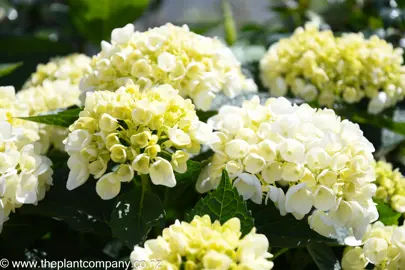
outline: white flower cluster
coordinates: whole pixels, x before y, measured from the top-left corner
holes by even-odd
[[[331,30],[321,31],[315,23],[309,23],[302,27],[297,28],[291,37],[282,39],[270,47],[267,53],[260,61],[261,76],[263,83],[274,96],[284,96],[290,91],[296,96],[308,101],[316,101],[322,106],[332,107],[333,103],[342,101],[351,104],[360,102],[364,98],[369,98],[368,109],[371,114],[376,114],[389,107],[393,106],[405,97],[405,68],[403,64],[403,49],[395,48],[391,44],[376,36],[366,39],[362,33],[356,33],[345,34],[339,37],[335,36]]]
[[[149,270],[156,269],[188,269],[217,270],[271,270],[275,264],[267,259],[274,257],[268,252],[269,246],[269,242],[265,235],[257,234],[255,229],[242,238],[240,219],[234,217],[221,225],[219,221],[211,222],[210,216],[206,215],[202,217],[196,215],[190,223],[177,221],[174,224],[163,230],[162,236],[155,239],[151,239],[146,241],[143,248],[136,246],[131,254],[130,258],[135,269],[145,269]],[[156,265],[137,266],[136,262],[142,262],[159,262],[159,267]]]
[[[219,139],[210,146],[215,153],[210,163],[203,170],[197,182],[197,191],[205,192],[218,186],[222,170],[226,169],[233,180],[233,184],[245,200],[250,199],[259,205],[264,197],[273,202],[283,216],[291,212],[298,220],[309,214],[309,225],[317,232],[327,237],[336,235],[336,229],[342,226],[353,229],[354,237],[361,239],[368,224],[379,217],[372,199],[377,187],[372,183],[375,179],[373,167],[374,161],[372,154],[374,147],[364,136],[358,125],[346,120],[342,120],[331,109],[317,110],[305,104],[299,106],[291,104],[286,98],[269,98],[264,105],[260,105],[260,100],[257,96],[249,101],[245,101],[241,107],[223,106],[217,115],[209,119],[208,124],[212,125]]]
[[[10,213],[24,204],[35,204],[44,197],[46,191],[52,183],[52,176],[51,161],[46,157],[38,154],[33,143],[39,139],[35,124],[14,118],[21,116],[28,116],[28,110],[15,98],[15,91],[13,87],[0,87],[0,231],[4,222],[7,220]]]
[[[84,110],[80,113],[79,118],[70,128],[70,132],[65,142],[66,150],[69,155],[68,165],[71,171],[67,182],[67,188],[71,190],[85,183],[91,174],[97,180],[96,191],[102,199],[111,199],[118,195],[121,187],[121,182],[130,182],[134,177],[134,173],[141,175],[149,175],[154,185],[176,186],[176,181],[173,171],[184,173],[187,169],[187,163],[191,153],[198,153],[200,149],[200,143],[205,143],[213,137],[212,130],[208,125],[199,121],[193,105],[189,99],[184,99],[169,85],[156,86],[146,91],[141,91],[137,85],[130,84],[119,88],[116,92],[104,91],[91,92],[87,94]],[[117,165],[113,172],[106,172],[110,165]]]
[[[82,77],[86,74],[90,72],[90,64],[91,58],[83,54],[72,54],[62,57],[52,58],[48,63],[44,64],[39,64],[36,69],[36,72],[34,72],[26,83],[25,83],[23,88],[29,88],[33,86],[38,86],[42,85],[45,80],[51,81],[62,80],[67,80],[73,84],[78,85]]]
[[[38,65],[37,70],[26,83],[23,89],[17,93],[17,98],[23,103],[28,105],[29,111],[29,115],[33,116],[42,114],[76,105],[82,104],[79,99],[80,93],[78,84],[80,78],[90,70],[90,58],[82,54],[73,54],[65,57],[51,59],[50,63]],[[61,151],[65,148],[62,142],[69,132],[66,128],[39,124],[40,146],[40,153],[46,153],[52,146]]]
[[[115,91],[119,87],[124,85],[129,81],[147,89],[154,85],[163,84],[169,84],[179,91],[181,97],[190,97],[198,109],[208,110],[216,93],[222,91],[228,96],[232,97],[243,91],[256,91],[257,87],[252,79],[248,79],[242,74],[240,64],[232,53],[230,49],[221,43],[218,39],[206,37],[191,32],[187,26],[180,27],[169,24],[151,29],[145,32],[134,32],[134,26],[129,24],[122,28],[113,29],[111,36],[111,44],[105,41],[101,43],[102,51],[92,59],[92,72],[84,77],[81,83],[81,90],[85,92],[103,90]]]
[[[345,270],[355,270],[366,269],[366,266],[370,263],[377,267],[373,269],[396,270],[405,269],[405,226],[386,226],[379,221],[371,225],[370,225],[362,241],[361,246],[351,247],[347,247],[344,252],[342,260],[342,268]]]

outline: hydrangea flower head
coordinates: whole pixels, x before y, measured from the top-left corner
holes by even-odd
[[[404,225],[400,226],[392,225],[394,226],[384,226],[384,224],[379,221],[368,227],[367,231],[363,238],[360,246],[353,247],[351,246],[346,248],[342,260],[342,268],[345,270],[355,270],[366,269],[367,265],[372,264],[376,267],[373,269],[386,269],[388,270],[403,269],[405,265],[405,229]]]
[[[212,129],[206,124],[199,121],[194,106],[189,99],[184,99],[178,95],[178,91],[169,85],[156,86],[146,91],[141,91],[137,85],[129,85],[121,87],[116,92],[106,91],[99,91],[88,93],[84,109],[80,114],[78,119],[70,128],[70,132],[65,142],[65,148],[70,157],[67,164],[71,170],[67,184],[68,189],[73,189],[83,184],[92,174],[98,181],[96,187],[97,193],[104,199],[111,199],[120,192],[121,182],[132,181],[135,172],[139,175],[149,175],[153,184],[171,187],[177,185],[173,170],[183,174],[187,169],[187,161],[191,154],[200,152],[200,144],[213,139]],[[111,172],[106,171],[110,165],[117,165],[115,170]]]
[[[236,217],[229,220],[222,225],[217,221],[212,223],[209,216],[207,215],[201,217],[196,215],[190,223],[177,221],[169,227],[163,230],[162,236],[155,239],[146,240],[144,247],[135,246],[134,250],[131,254],[130,259],[135,267],[135,262],[141,261],[148,262],[159,261],[159,267],[163,269],[181,269],[181,265],[186,269],[205,269],[220,270],[224,269],[269,270],[273,268],[273,262],[267,260],[273,256],[268,252],[269,244],[267,239],[264,235],[256,233],[255,229],[245,236],[241,238],[240,224],[240,220]],[[151,262],[151,267],[147,266],[141,269],[155,269]]]
[[[308,23],[304,28],[298,27],[291,37],[281,40],[270,47],[267,53],[260,61],[261,77],[264,85],[269,88],[271,93],[276,96],[285,96],[290,91],[296,96],[308,101],[316,101],[323,106],[331,106],[335,102],[343,101],[350,104],[357,103],[364,98],[369,98],[368,109],[371,114],[376,114],[389,107],[393,106],[405,97],[405,77],[402,56],[403,52],[401,48],[395,48],[390,44],[376,36],[367,39],[361,34],[345,34],[338,38],[330,31],[320,31],[314,23]]]
[[[257,204],[272,201],[279,210],[281,215],[292,214],[298,219],[303,219],[308,213],[310,226],[319,233],[328,237],[336,235],[336,228],[342,227],[353,228],[353,234],[360,240],[368,224],[379,217],[372,199],[376,189],[373,166],[374,160],[372,154],[374,147],[364,136],[358,125],[346,120],[342,120],[330,109],[313,109],[308,104],[294,105],[284,98],[270,98],[261,106],[258,96],[249,101],[245,101],[241,107],[229,106],[222,107],[217,115],[209,119],[208,123],[212,125],[219,139],[210,146],[215,153],[210,162],[203,170],[197,182],[197,191],[205,192],[218,186],[222,170],[226,169],[233,180],[233,185],[246,200],[250,199]]]
[[[146,89],[158,84],[169,84],[179,90],[179,94],[183,97],[190,97],[198,109],[208,110],[216,93],[222,91],[228,96],[235,96],[244,90],[256,92],[257,88],[252,79],[248,79],[242,74],[240,64],[230,50],[217,39],[202,36],[191,32],[187,26],[180,27],[168,24],[144,32],[134,31],[134,27],[131,23],[124,27],[113,30],[110,43],[103,41],[101,45],[103,50],[93,58],[91,65],[93,70],[90,74],[85,76],[81,84],[81,88],[84,92],[89,91],[105,90],[114,91],[119,87],[130,81]]]
[[[382,161],[378,161],[376,164],[376,179],[377,189],[375,197],[377,199],[382,200],[387,203],[389,203],[394,210],[400,213],[405,213],[405,178],[398,169],[393,170],[392,164]]]
[[[80,81],[84,74],[90,72],[90,64],[91,58],[83,54],[72,54],[67,56],[61,57],[52,58],[48,63],[44,64],[39,64],[36,69],[36,72],[34,72],[26,83],[25,83],[23,88],[29,88],[33,86],[38,86],[43,85],[45,80],[51,81],[62,80],[66,80],[75,85],[78,85]]]
[[[38,65],[37,70],[26,83],[23,89],[17,93],[17,98],[24,104],[28,106],[30,116],[34,116],[46,113],[60,109],[64,109],[72,106],[81,104],[79,99],[80,93],[78,82],[84,74],[89,72],[90,66],[90,58],[82,54],[73,54],[69,56],[51,59],[50,63]],[[61,152],[64,148],[62,141],[68,135],[68,130],[65,128],[47,125],[39,124],[40,146],[40,153],[46,153],[52,146]]]
[[[47,190],[52,183],[52,176],[51,161],[46,157],[38,154],[37,150],[34,146],[33,142],[39,138],[35,128],[37,126],[29,122],[14,118],[21,116],[27,116],[28,112],[17,100],[15,96],[15,91],[13,87],[0,87],[0,231],[3,224],[8,218],[9,214],[24,204],[35,204],[44,197]]]

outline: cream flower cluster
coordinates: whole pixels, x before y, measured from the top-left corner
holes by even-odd
[[[356,270],[365,269],[369,263],[373,264],[376,267],[373,269],[396,270],[405,269],[405,226],[384,226],[384,224],[379,221],[371,225],[370,225],[363,239],[361,246],[353,247],[346,247],[342,260],[342,268],[345,270]]]
[[[298,219],[303,219],[308,213],[310,227],[324,236],[335,236],[337,227],[353,228],[354,237],[360,240],[368,224],[379,217],[372,199],[376,189],[373,166],[374,160],[372,154],[374,147],[364,136],[358,125],[346,120],[342,120],[331,109],[317,110],[305,104],[299,106],[291,103],[285,98],[270,98],[262,106],[257,96],[249,101],[245,101],[241,107],[223,106],[217,115],[209,119],[208,123],[212,125],[219,139],[210,146],[215,153],[210,163],[203,170],[197,182],[197,191],[205,192],[218,186],[222,170],[226,169],[233,181],[233,185],[246,200],[250,199],[260,205],[265,197],[266,204],[270,199],[280,211],[281,215],[292,214]]]
[[[66,150],[69,155],[68,165],[71,170],[67,183],[67,188],[71,190],[85,183],[91,174],[98,180],[96,190],[102,199],[110,199],[116,196],[120,190],[121,182],[127,182],[132,180],[135,172],[140,175],[149,175],[154,185],[176,186],[176,181],[173,171],[184,173],[187,169],[187,161],[192,153],[198,153],[200,149],[200,143],[206,143],[213,138],[212,128],[198,120],[194,106],[189,99],[184,99],[169,85],[156,86],[146,91],[141,91],[137,85],[130,84],[119,88],[116,92],[104,91],[98,91],[87,94],[84,110],[80,113],[80,117],[70,128],[70,132],[65,142]],[[117,164],[116,170],[112,172],[106,172],[110,164]]]
[[[242,74],[240,64],[232,53],[230,49],[221,43],[218,39],[205,37],[191,32],[187,26],[180,27],[169,24],[151,29],[145,32],[134,32],[134,26],[129,24],[122,28],[113,29],[111,36],[111,44],[105,41],[101,43],[102,51],[92,59],[92,72],[83,78],[80,89],[85,92],[89,91],[106,90],[113,91],[130,81],[147,89],[153,85],[168,84],[179,90],[181,97],[190,97],[198,109],[208,110],[216,93],[222,91],[228,96],[232,97],[243,91],[256,91],[257,87],[252,79],[248,79]]]
[[[47,63],[38,65],[35,73],[33,73],[29,79],[25,84],[23,88],[29,88],[33,86],[39,86],[43,84],[45,80],[51,81],[62,80],[66,80],[70,82],[75,85],[78,85],[82,77],[86,74],[90,72],[90,66],[91,58],[83,54],[73,54],[63,57],[59,57],[53,58]]]
[[[210,270],[268,270],[273,268],[273,262],[267,260],[273,256],[268,252],[269,244],[265,235],[256,234],[255,228],[248,234],[242,238],[240,220],[236,217],[229,220],[222,225],[217,220],[212,224],[209,215],[202,216],[195,216],[191,223],[175,221],[175,224],[163,230],[162,236],[160,236],[156,239],[147,240],[143,248],[136,245],[130,257],[135,269],[141,269],[136,267],[135,262],[143,261],[146,262],[160,261],[159,265],[159,269],[166,269],[177,270],[184,269],[195,270],[199,269]],[[142,269],[157,269],[152,265]]]
[[[52,81],[45,79],[41,85],[35,86],[25,89],[23,89],[17,93],[17,98],[23,103],[28,105],[29,111],[29,115],[32,116],[38,115],[64,108],[67,108],[74,105],[80,105],[80,99],[79,101],[80,91],[77,84],[73,84],[68,80],[58,80]],[[42,124],[38,124],[39,128],[40,141],[39,144],[41,153],[46,153],[50,148],[52,146],[59,150],[63,150],[64,146],[62,142],[68,133],[68,129],[61,127],[53,126]]]
[[[21,102],[27,104],[29,109],[29,115],[33,116],[46,113],[60,109],[68,108],[68,107],[81,104],[79,97],[81,93],[78,86],[80,78],[85,74],[90,72],[90,58],[82,54],[73,54],[68,56],[51,59],[50,63],[38,65],[37,70],[25,84],[23,89],[17,93],[17,97]],[[52,146],[59,150],[64,150],[63,139],[68,135],[68,129],[54,126],[39,124],[39,133],[41,138],[39,144],[41,153],[46,153]]]
[[[400,213],[405,213],[405,177],[400,173],[398,168],[393,170],[392,164],[382,161],[376,163],[375,171],[376,169],[376,178],[377,190],[375,196],[376,199],[379,199],[389,203],[394,210]]]
[[[332,106],[334,102],[343,101],[350,104],[359,102],[364,98],[370,99],[367,110],[371,113],[376,114],[389,107],[393,106],[405,97],[405,77],[403,64],[402,49],[398,48],[394,49],[392,45],[376,36],[367,39],[361,34],[346,34],[341,37],[335,37],[331,31],[319,31],[315,24],[310,23],[305,25],[305,28],[299,27],[290,38],[282,39],[270,47],[267,53],[260,61],[261,77],[264,85],[269,88],[271,93],[276,96],[286,96],[289,90],[296,96],[300,97],[307,101],[317,100],[320,105]]]
[[[8,218],[9,214],[24,204],[35,204],[44,197],[47,190],[52,183],[52,176],[51,161],[46,157],[38,154],[33,144],[39,137],[35,129],[37,125],[31,125],[32,123],[14,118],[28,115],[28,110],[22,106],[15,96],[15,91],[13,87],[0,87],[0,231],[3,224]]]

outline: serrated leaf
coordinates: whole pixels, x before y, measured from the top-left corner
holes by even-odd
[[[165,212],[159,197],[151,191],[143,191],[141,186],[136,186],[131,190],[122,194],[117,198],[115,207],[111,215],[111,219],[109,223],[111,229],[114,235],[126,244],[128,248],[133,249],[134,246],[146,240],[148,234],[152,228],[164,220]]]
[[[377,203],[377,208],[379,215],[379,220],[387,226],[392,225],[398,225],[398,221],[401,216],[401,213],[394,211],[391,207],[391,206],[384,202],[380,200],[374,200],[375,203]]]
[[[302,220],[298,220],[290,214],[281,217],[279,210],[275,207],[273,203],[257,205],[258,204],[249,203],[249,208],[252,212],[255,223],[258,233],[261,233],[267,236],[271,247],[281,247],[292,248],[301,246],[305,246],[312,242],[323,242],[333,244],[338,244],[337,240],[324,237],[317,233],[309,227],[306,216]]]
[[[111,35],[112,30],[118,27],[122,27],[126,24],[134,21],[143,14],[144,10],[148,7],[150,0],[89,0],[68,0],[70,17],[81,35],[82,35],[91,41],[98,44],[102,40],[109,40]]]
[[[60,110],[46,114],[42,115],[26,117],[18,117],[21,119],[35,122],[44,124],[64,127],[68,127],[72,124],[79,118],[79,114],[82,109],[80,108],[73,108],[75,109]]]
[[[22,62],[18,62],[16,63],[12,63],[0,64],[0,78],[6,76],[11,73],[18,68],[23,64]]]
[[[340,270],[341,268],[339,260],[337,258],[333,252],[331,248],[324,243],[310,243],[307,245],[307,249],[315,263],[318,267],[319,270]]]
[[[187,220],[191,222],[195,215],[202,216],[208,214],[211,218],[212,221],[217,220],[223,223],[234,217],[240,218],[241,224],[242,235],[249,233],[254,226],[252,215],[248,209],[246,203],[236,189],[232,185],[227,172],[224,170],[222,174],[221,181],[217,189],[211,192],[205,197],[200,199],[192,210],[187,214]]]

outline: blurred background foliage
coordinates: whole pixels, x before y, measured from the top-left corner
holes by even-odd
[[[332,29],[335,33],[352,32],[362,32],[367,36],[375,34],[397,46],[405,48],[405,0],[203,0],[7,0],[0,0],[0,85],[14,85],[16,89],[20,88],[39,63],[45,63],[52,57],[66,55],[73,52],[78,52],[92,55],[98,52],[101,40],[108,40],[112,29],[133,22],[137,30],[143,30],[169,22],[176,24],[188,24],[193,31],[210,36],[219,36],[229,44],[246,69],[255,79],[260,87],[258,61],[270,45],[282,38],[290,35],[294,29],[311,20],[318,21],[323,29]],[[52,205],[52,200],[60,199],[66,201],[65,213],[70,216],[68,224],[46,217],[29,218],[36,213],[33,207],[22,208],[27,215],[16,216],[6,223],[0,238],[0,255],[14,259],[88,259],[109,260],[126,259],[130,252],[123,243],[113,238],[104,221],[105,215],[113,206],[107,203],[102,206],[94,200],[100,199],[89,195],[95,194],[92,186],[84,188],[68,198],[61,196],[67,172],[55,175],[55,186],[47,201],[42,204],[43,210],[59,212]],[[377,158],[385,158],[405,172],[405,104],[400,104],[395,108],[373,119],[355,112],[361,108],[342,109],[342,113],[350,111],[351,115],[343,115],[347,117],[356,117],[366,135],[378,150],[376,154]],[[276,269],[316,269],[305,248],[300,248],[286,253],[277,260]],[[81,216],[80,206],[100,205],[97,209],[87,209],[93,216]],[[88,231],[92,224],[98,229],[94,231]],[[17,71],[4,76],[16,67]],[[160,229],[151,233],[157,236]],[[334,252],[342,252],[341,248],[337,248]]]

